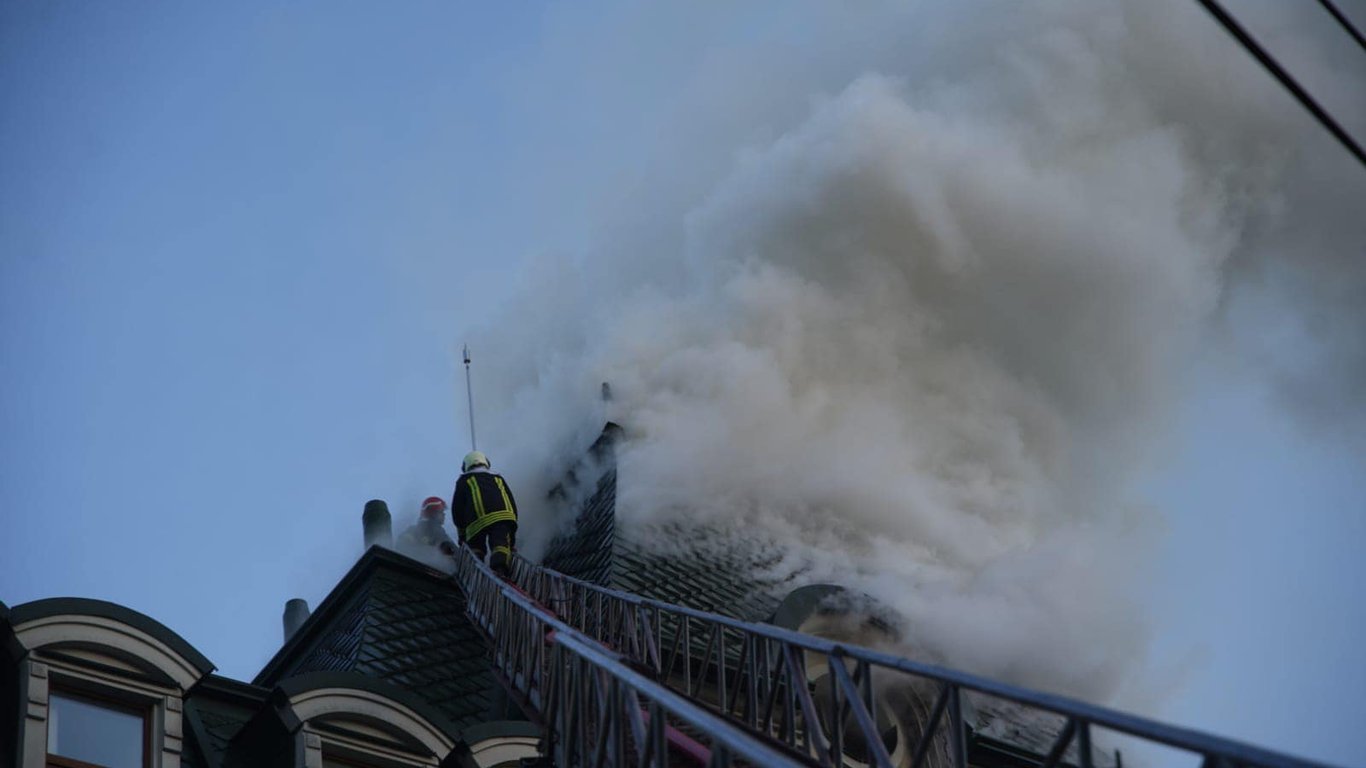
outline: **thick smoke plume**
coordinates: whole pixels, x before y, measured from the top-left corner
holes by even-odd
[[[521,437],[500,454],[524,476],[553,477],[609,416],[624,425],[618,512],[624,523],[684,519],[783,544],[808,578],[860,587],[903,614],[907,645],[923,656],[1010,680],[1102,700],[1133,697],[1149,639],[1133,594],[1162,526],[1160,512],[1137,504],[1134,487],[1162,446],[1194,360],[1216,339],[1289,387],[1306,405],[1360,418],[1366,354],[1362,340],[1365,174],[1190,2],[952,3],[953,7],[806,6],[787,22],[812,33],[802,46],[756,44],[744,54],[749,71],[786,73],[782,79],[720,75],[682,89],[669,126],[679,145],[650,169],[651,192],[605,219],[600,247],[577,259],[550,258],[486,341],[512,359],[490,376],[502,396],[491,432]],[[1322,36],[1333,32],[1276,3],[1244,8],[1350,126],[1366,127],[1366,107]],[[1280,344],[1264,332],[1287,323],[1305,329],[1314,347]],[[615,391],[605,413],[586,412],[603,380]],[[663,36],[651,18],[633,17],[633,34]],[[732,108],[722,129],[707,121],[709,106]]]

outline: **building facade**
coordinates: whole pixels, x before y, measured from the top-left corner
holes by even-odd
[[[464,618],[463,596],[446,574],[384,548],[372,546],[252,682],[215,675],[212,663],[173,631],[149,617],[110,602],[71,598],[41,600],[0,610],[0,680],[5,708],[0,714],[1,763],[31,768],[43,766],[126,768],[367,768],[517,766],[522,758],[536,756],[540,731],[510,707],[484,661],[486,645]]]

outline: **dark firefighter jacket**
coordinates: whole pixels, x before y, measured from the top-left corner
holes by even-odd
[[[442,543],[451,541],[440,520],[426,520],[420,519],[401,534],[398,541],[400,547],[410,547],[422,545],[434,547]]]
[[[516,505],[511,490],[500,475],[485,471],[464,473],[457,481],[451,507],[453,519],[462,543],[473,538],[492,524],[500,522],[511,522],[515,528],[517,521]]]

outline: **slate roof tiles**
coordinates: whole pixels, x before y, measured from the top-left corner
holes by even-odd
[[[353,570],[364,569],[367,578],[345,579],[339,589],[350,587],[340,608],[320,606],[318,614],[330,613],[331,617],[316,617],[326,626],[300,629],[300,647],[292,650],[288,644],[257,680],[268,686],[294,675],[319,671],[356,671],[416,693],[462,728],[487,720],[500,700],[500,688],[488,665],[486,642],[466,617],[464,595],[447,576],[391,551],[373,548]],[[375,562],[363,569],[368,559]]]

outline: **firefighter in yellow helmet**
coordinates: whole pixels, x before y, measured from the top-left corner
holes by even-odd
[[[460,543],[467,543],[478,557],[487,559],[493,569],[505,577],[510,575],[512,553],[515,548],[515,536],[518,524],[516,505],[512,492],[503,477],[491,471],[488,458],[480,451],[473,451],[466,455],[462,464],[462,474],[456,484],[451,508]]]

